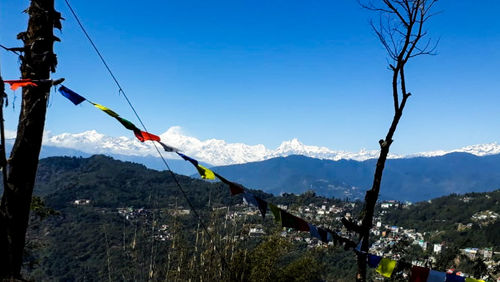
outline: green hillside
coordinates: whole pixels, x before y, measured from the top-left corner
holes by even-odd
[[[99,155],[87,158],[52,157],[40,161],[35,194],[42,198],[45,208],[39,200],[32,214],[26,251],[25,276],[36,281],[121,281],[198,280],[281,281],[352,281],[356,270],[355,254],[339,246],[318,245],[307,232],[285,231],[277,225],[269,214],[264,221],[256,210],[243,205],[241,196],[230,196],[228,187],[220,183],[213,183],[183,176],[177,178],[208,229],[208,234],[199,223],[169,173],[152,170],[134,163],[119,161]],[[408,208],[392,209],[383,218],[384,223],[414,228],[427,234],[431,241],[450,240],[463,247],[468,242],[480,242],[476,247],[498,245],[498,223],[472,225],[471,229],[454,232],[459,223],[468,224],[471,216],[486,209],[498,212],[498,191],[490,193],[470,194],[463,196],[454,195],[416,204]],[[284,194],[279,197],[253,190],[251,191],[272,203],[284,205],[294,213],[314,223],[340,230],[341,225],[337,218],[346,214],[358,215],[362,205],[318,196],[312,191],[300,195]],[[324,208],[334,207],[340,211],[321,217],[317,216]],[[262,229],[263,235],[250,236],[251,229]],[[467,203],[462,202],[464,197],[470,198]],[[370,276],[377,275],[371,269]]]

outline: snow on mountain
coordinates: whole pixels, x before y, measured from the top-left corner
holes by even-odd
[[[441,156],[449,153],[458,152],[463,152],[472,154],[478,156],[484,156],[489,155],[500,154],[500,144],[499,146],[496,141],[492,143],[472,145],[468,146],[458,149],[447,151],[442,150],[427,152],[418,153],[409,155],[406,157],[428,157]]]
[[[293,155],[303,155],[315,158],[336,160],[343,159],[364,160],[378,157],[378,150],[371,150],[361,149],[358,153],[354,153],[343,151],[337,151],[324,147],[311,146],[305,145],[295,138],[289,141],[285,141],[275,150],[270,153],[267,157],[268,158]],[[394,155],[391,157],[396,158],[400,156],[398,156]]]
[[[125,137],[112,137],[106,136],[94,130],[74,134],[70,133],[65,133],[53,136],[48,131],[44,135],[43,145],[75,149],[86,153],[99,154],[106,154],[104,153],[138,156],[150,155],[155,156],[156,152],[151,144],[146,143],[142,143],[138,140]]]
[[[241,143],[231,143],[229,144],[222,140],[214,139],[209,139],[204,141],[182,134],[180,126],[171,127],[167,132],[160,135],[161,139],[166,143],[179,149],[184,153],[197,159],[214,165],[222,165],[242,163],[264,160],[266,156],[271,152],[262,144],[254,145],[248,145]]]
[[[241,143],[227,143],[223,140],[214,139],[202,140],[184,134],[179,126],[173,126],[160,136],[163,142],[179,149],[184,153],[201,161],[214,165],[226,165],[260,161],[271,158],[293,155],[303,155],[315,158],[336,160],[343,159],[351,159],[360,161],[378,157],[378,151],[362,149],[358,152],[337,151],[324,147],[305,145],[295,138],[291,140],[282,142],[280,146],[274,150],[268,149],[263,144],[249,145]],[[44,137],[44,145],[74,149],[87,153],[114,154],[137,156],[158,156],[154,146],[150,141],[142,143],[134,138],[106,136],[93,130],[75,134],[67,133],[52,135],[48,131]],[[480,156],[500,153],[500,146],[496,143],[473,145],[450,151],[437,151],[418,153],[405,156],[390,154],[388,158],[430,157],[439,156],[453,152],[464,152]],[[165,153],[166,158],[178,158],[175,154]]]

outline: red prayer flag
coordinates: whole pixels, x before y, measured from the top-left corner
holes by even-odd
[[[33,82],[32,81],[31,79],[21,79],[19,80],[4,80],[4,82],[9,84],[11,89],[14,90],[18,89],[20,87],[29,86],[27,85],[34,86],[39,86]]]
[[[159,136],[143,131],[138,130],[134,130],[134,133],[137,138],[142,142],[146,141],[147,140],[156,141],[160,141],[161,140]]]
[[[426,282],[429,275],[429,273],[430,269],[428,268],[417,266],[412,266],[411,270],[410,281],[413,282]]]

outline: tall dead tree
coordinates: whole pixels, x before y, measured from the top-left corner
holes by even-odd
[[[22,91],[22,101],[16,139],[9,159],[3,168],[6,172],[4,180],[4,191],[0,205],[0,279],[17,279],[21,278],[22,257],[25,243],[25,236],[27,228],[31,201],[42,141],[48,98],[51,86],[55,83],[50,79],[50,73],[54,72],[57,63],[56,56],[53,51],[53,43],[60,40],[52,34],[54,27],[61,29],[60,14],[54,10],[54,0],[32,0],[29,8],[25,11],[29,16],[27,32],[18,33],[18,39],[22,40],[25,46],[15,49],[22,52],[21,58],[21,74],[23,79],[31,79],[38,85],[25,87]],[[4,152],[1,158],[5,158]]]
[[[385,48],[391,61],[389,67],[392,72],[392,93],[394,105],[394,114],[392,122],[385,138],[379,140],[380,150],[373,181],[372,188],[366,192],[364,207],[360,217],[361,225],[344,219],[344,225],[349,229],[358,233],[362,241],[361,248],[357,255],[358,272],[356,277],[356,281],[366,281],[367,259],[367,254],[369,246],[369,236],[373,220],[375,206],[378,198],[385,164],[393,138],[407,101],[411,95],[406,86],[405,67],[410,59],[419,55],[432,54],[436,46],[431,44],[431,39],[423,40],[428,33],[424,30],[424,25],[433,14],[430,12],[437,0],[383,0],[376,2],[361,3],[362,7],[379,13],[379,23],[370,22],[372,27],[382,44]]]

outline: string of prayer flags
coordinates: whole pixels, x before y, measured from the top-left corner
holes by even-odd
[[[237,194],[244,193],[244,189],[242,185],[232,182],[226,179],[218,174],[214,172],[215,176],[224,183],[228,185],[229,186],[231,195],[233,196]]]
[[[91,103],[97,108],[103,111],[110,116],[116,119],[126,128],[133,131],[137,139],[142,142],[149,140],[152,141],[157,141],[159,142],[161,140],[159,136],[143,131],[137,128],[134,124],[127,120],[120,117],[117,113],[110,109],[102,105],[88,101]]]
[[[331,242],[344,244],[344,249],[354,248],[356,252],[360,252],[360,246],[364,240],[361,240],[356,249],[356,244],[348,239],[344,238],[337,233],[327,228],[318,227],[310,223],[279,208],[275,205],[264,200],[256,196],[252,193],[246,192],[244,186],[230,181],[209,169],[199,164],[197,160],[191,158],[181,153],[175,148],[162,143],[159,136],[143,131],[138,128],[131,122],[121,117],[115,112],[104,106],[90,101],[75,92],[64,86],[60,86],[58,91],[75,105],[87,101],[110,116],[116,119],[126,128],[134,132],[134,135],[142,142],[147,140],[156,141],[168,152],[175,152],[185,160],[191,162],[195,167],[200,175],[204,179],[213,179],[217,178],[230,187],[231,195],[234,195],[243,193],[243,197],[246,202],[259,208],[263,218],[265,218],[268,206],[274,216],[276,222],[280,222],[282,227],[292,228],[301,231],[308,231],[312,237],[317,238],[323,242]],[[372,254],[368,254],[367,259],[367,264],[383,276],[389,278],[393,272],[397,272],[403,269],[411,268],[410,282],[422,282],[426,281],[431,282],[457,281],[464,282],[484,282],[484,281],[471,278],[465,278],[450,272],[449,274],[418,266],[413,266],[403,261],[397,262],[388,258],[384,258]],[[23,79],[19,80],[6,80],[5,83],[9,83],[13,90],[25,86],[38,86],[30,79]]]
[[[161,138],[158,136],[145,131],[142,131],[136,126],[131,122],[121,117],[115,112],[109,108],[100,104],[96,103],[90,101],[68,88],[64,86],[60,86],[58,90],[65,97],[70,100],[73,104],[77,105],[86,100],[90,103],[97,108],[101,110],[110,116],[116,119],[126,128],[132,131],[138,140],[142,142],[149,140],[159,142],[165,151],[170,152],[178,151],[178,150],[165,144],[161,142]]]
[[[203,179],[208,179],[212,180],[215,179],[215,175],[214,172],[207,168],[199,164],[197,160],[191,158],[179,152],[176,153],[185,160],[188,161],[193,164],[198,171],[198,172]]]
[[[410,282],[426,282],[428,278],[430,269],[428,268],[417,266],[413,266],[411,267]]]
[[[396,262],[397,261],[386,258],[382,258],[380,262],[377,267],[376,271],[380,274],[385,277],[390,278],[394,269],[396,265]]]
[[[246,193],[243,194],[243,198],[246,203],[258,207],[258,208],[260,211],[263,218],[265,218],[265,216],[267,212],[267,206],[268,206],[267,202],[254,195],[251,193],[246,192]]]
[[[70,100],[73,104],[77,105],[81,103],[86,100],[86,99],[75,92],[71,90],[64,86],[60,86],[58,90],[63,96]]]
[[[4,82],[9,84],[11,89],[14,90],[18,89],[19,87],[30,86],[39,86],[30,79],[19,79],[17,80],[4,80]]]

